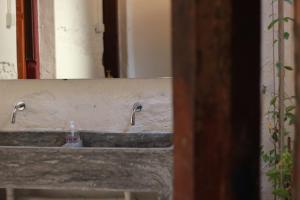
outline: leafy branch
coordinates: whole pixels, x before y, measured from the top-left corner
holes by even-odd
[[[269,137],[273,147],[269,150],[262,150],[262,159],[268,168],[266,175],[273,188],[272,192],[275,200],[279,199],[284,200],[292,200],[292,192],[293,184],[292,180],[293,158],[293,149],[291,143],[291,131],[295,125],[296,119],[295,112],[296,108],[295,103],[295,96],[285,96],[283,88],[281,89],[278,94],[272,94],[274,95],[269,104],[269,109],[266,114],[268,117],[268,125]],[[274,53],[276,47],[280,53],[280,49],[284,48],[283,41],[285,40],[289,40],[291,35],[289,32],[283,30],[283,23],[294,22],[294,19],[290,17],[282,17],[283,12],[279,12],[279,17],[275,19],[274,11],[272,8],[272,21],[268,24],[268,29],[273,31],[273,51]],[[277,79],[282,82],[282,74],[285,70],[290,71],[294,71],[293,67],[284,64],[284,59],[281,59],[275,64],[275,54],[273,53],[273,62],[279,73]],[[277,38],[274,37],[275,27],[277,25],[279,29]],[[293,4],[293,0],[284,0],[285,3]],[[276,0],[272,0],[272,7]],[[279,42],[278,47],[274,45]],[[281,88],[285,87],[281,85]]]

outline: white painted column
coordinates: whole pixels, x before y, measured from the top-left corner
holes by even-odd
[[[55,12],[56,56],[56,77],[60,79],[81,79],[100,78],[104,77],[104,69],[102,64],[103,48],[103,28],[102,0],[55,0]]]

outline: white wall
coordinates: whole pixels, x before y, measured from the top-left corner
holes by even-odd
[[[40,78],[43,79],[55,79],[56,77],[56,54],[55,35],[56,37],[55,30],[55,21],[54,4],[54,0],[38,0],[38,9],[39,39],[40,61]]]
[[[104,70],[102,65],[103,43],[102,14],[102,0],[45,0],[39,1],[39,26],[41,77],[42,79],[69,78],[100,78],[104,77]],[[0,0],[0,79],[17,79],[17,65],[16,32],[16,7],[15,0]],[[6,25],[7,2],[11,1],[11,7],[13,19],[13,25],[8,29]],[[96,27],[100,32],[95,31]]]
[[[172,88],[172,79],[127,80],[119,79],[113,80],[101,79],[99,80],[74,80],[62,81],[64,80],[40,81],[31,80],[19,81],[0,81],[0,95],[6,98],[1,98],[0,111],[1,109],[0,122],[0,130],[69,130],[69,121],[74,120],[79,130],[92,130],[106,132],[128,133],[135,132],[172,132],[173,127]],[[21,100],[25,101],[27,105],[27,109],[23,112],[18,113],[15,126],[10,123],[11,114],[14,104]],[[132,107],[135,102],[140,102],[144,107],[142,113],[137,113],[136,120],[136,126],[132,127],[130,121]]]
[[[171,0],[127,0],[127,25],[128,65],[128,78],[143,78],[166,77],[171,77]]]
[[[68,79],[95,78],[99,78],[104,77],[104,72],[102,64],[103,44],[103,30],[101,30],[103,22],[102,17],[102,0],[55,0],[55,6],[54,4],[55,11],[56,57],[56,78],[61,79],[70,78]]]
[[[16,7],[15,0],[11,0],[11,5],[12,19],[13,25],[9,28],[6,27],[6,22],[7,4],[8,0],[0,0],[0,79],[17,79],[17,59],[16,54],[17,56],[16,35],[16,16],[15,18],[16,12]]]
[[[68,78],[95,78],[104,77],[104,70],[102,64],[103,45],[102,10],[102,0],[41,0],[39,3],[39,28],[40,50],[41,74],[41,79]],[[133,78],[147,78],[171,76],[171,0],[127,0],[127,11],[128,73],[128,77]],[[2,3],[0,15],[0,36],[1,43],[0,52],[0,70],[4,67],[0,76],[9,79],[17,77],[16,50],[16,29],[15,22],[11,29],[6,29],[5,20],[6,0],[0,0]],[[15,0],[12,0],[12,6],[15,19]],[[5,47],[5,51],[1,51],[1,47]],[[96,33],[95,28],[100,32]],[[4,75],[3,71],[7,71]]]

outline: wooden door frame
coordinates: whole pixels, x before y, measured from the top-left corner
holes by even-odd
[[[120,78],[128,78],[128,50],[127,31],[127,0],[118,0],[118,21],[119,27],[118,25],[119,33],[119,38],[118,36],[119,42],[119,68]]]
[[[120,66],[119,58],[120,60],[119,47],[119,0],[103,0],[103,23],[105,27],[105,30],[103,38],[104,38],[104,43],[103,64],[105,69],[106,75],[106,77],[111,76],[115,78],[119,78],[120,76],[120,69],[119,64]]]
[[[260,27],[261,20],[260,15],[260,0],[247,1],[235,0],[173,0],[173,48],[174,98],[175,147],[174,154],[175,167],[174,188],[174,200],[260,200],[259,177],[260,143]]]
[[[118,77],[121,78],[127,78],[128,76],[128,52],[127,33],[127,0],[113,0],[118,3],[117,4],[117,12],[116,10],[117,16],[117,21],[118,29],[116,35],[117,33],[118,43],[118,69],[119,67],[118,73]],[[103,2],[105,1],[107,0],[103,0]],[[106,45],[110,45],[109,43]]]
[[[17,28],[16,26],[17,34],[17,52],[18,74],[18,79],[40,79],[40,70],[39,47],[39,43],[38,20],[38,0],[16,0],[17,22]]]
[[[16,0],[16,25],[17,45],[17,57],[18,79],[25,79],[27,78],[26,67],[25,48],[25,33],[24,14],[24,0]]]

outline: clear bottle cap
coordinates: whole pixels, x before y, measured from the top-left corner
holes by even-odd
[[[70,127],[71,129],[75,129],[75,122],[74,121],[70,121]]]

